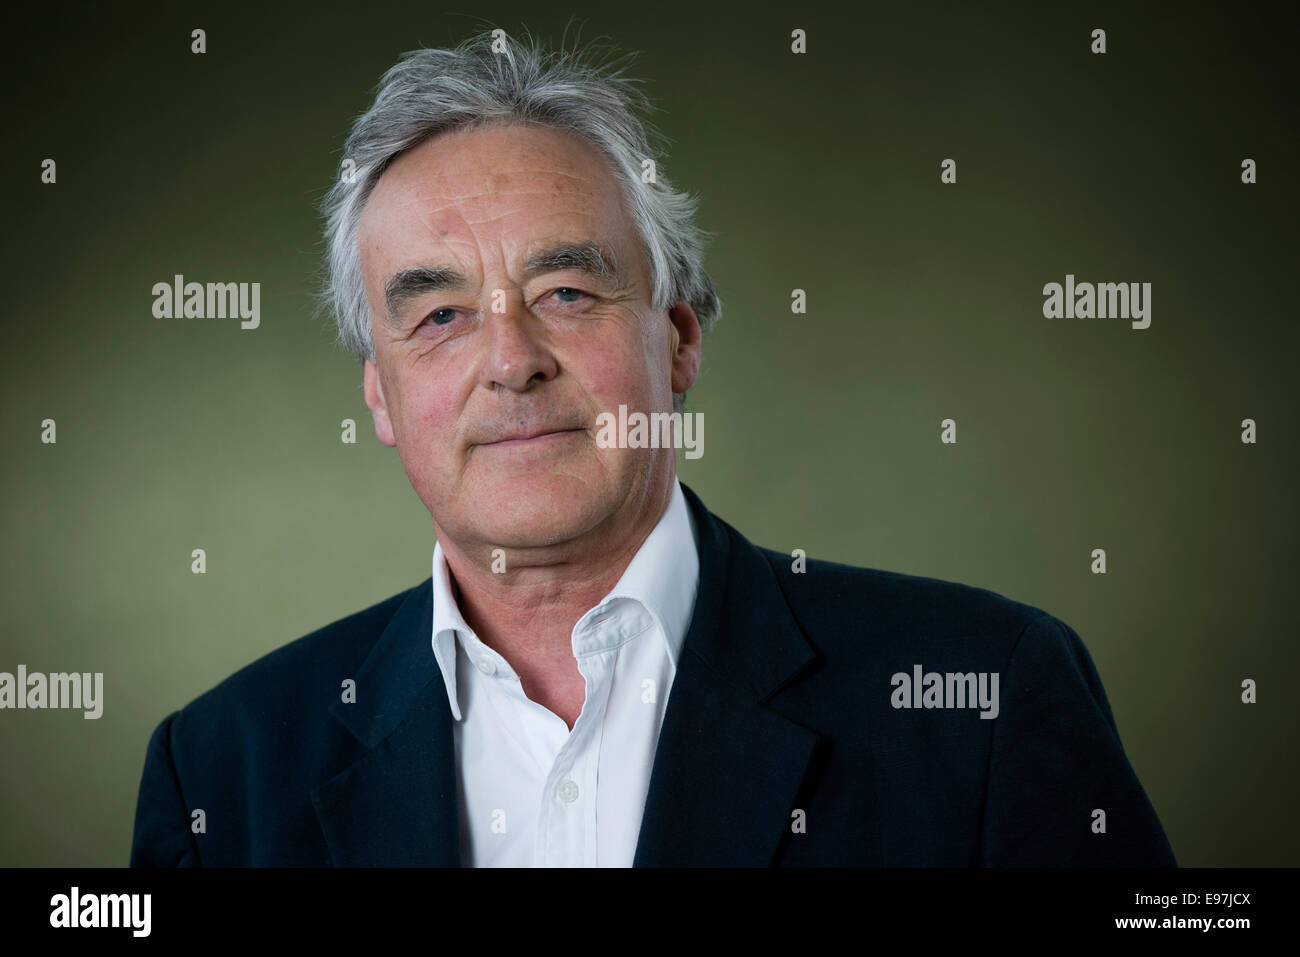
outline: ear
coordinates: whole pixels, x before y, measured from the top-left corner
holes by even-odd
[[[366,404],[371,409],[376,435],[380,442],[389,447],[395,447],[397,443],[388,412],[377,365],[372,361],[367,359],[364,363],[363,378],[363,390]]]
[[[671,328],[670,343],[671,389],[674,394],[685,393],[691,388],[698,374],[702,351],[702,330],[698,318],[689,303],[682,301],[673,305],[668,313]]]

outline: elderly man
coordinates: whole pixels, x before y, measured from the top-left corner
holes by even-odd
[[[678,478],[671,444],[597,441],[601,415],[679,411],[700,367],[702,331],[720,312],[687,199],[655,169],[633,84],[568,53],[551,58],[496,31],[449,50],[421,50],[392,67],[346,145],[345,175],[327,198],[330,288],[342,339],[363,361],[364,392],[379,440],[395,449],[437,532],[430,580],[268,654],[160,723],[149,745],[137,812],[133,865],[851,865],[1174,864],[1169,844],[1124,752],[1098,675],[1077,634],[1046,612],[970,586],[796,558],[759,548],[714,516]]]

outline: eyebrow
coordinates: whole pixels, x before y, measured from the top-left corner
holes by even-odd
[[[522,278],[526,280],[554,271],[573,270],[586,274],[610,288],[621,289],[627,285],[627,277],[621,263],[609,248],[593,240],[574,243],[561,243],[543,248],[530,257],[523,269]],[[390,322],[394,322],[402,308],[415,298],[432,291],[465,289],[470,286],[469,279],[453,268],[440,266],[413,266],[399,271],[389,278],[385,285],[385,302]]]

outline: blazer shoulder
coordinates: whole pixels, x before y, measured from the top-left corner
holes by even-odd
[[[1056,622],[1055,618],[1043,609],[983,587],[937,578],[810,558],[799,560],[788,554],[761,547],[790,609],[810,636],[849,635],[856,639],[870,637],[880,644],[903,643],[915,648],[915,640],[922,635],[943,642],[976,639],[985,650],[1009,653],[1022,634],[1034,623]],[[846,621],[854,623],[853,629],[844,629]]]
[[[177,715],[179,720],[190,718],[228,720],[232,714],[244,711],[251,706],[264,709],[268,702],[279,701],[291,706],[302,703],[296,700],[309,689],[326,690],[331,697],[337,695],[337,675],[355,675],[401,605],[420,588],[430,586],[427,579],[422,583],[395,594],[366,608],[329,623],[266,654],[235,672],[182,708]]]

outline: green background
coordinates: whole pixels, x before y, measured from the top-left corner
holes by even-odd
[[[374,439],[358,367],[312,310],[322,246],[316,203],[337,172],[344,136],[383,72],[405,50],[456,43],[481,23],[558,40],[575,12],[585,41],[602,36],[631,51],[672,146],[663,171],[702,200],[699,223],[714,234],[706,262],[725,303],[689,404],[708,418],[704,458],[681,462],[680,477],[758,545],[973,584],[1049,610],[1079,630],[1103,677],[1126,748],[1183,865],[1298,865],[1295,596],[1297,83],[1285,65],[1297,24],[1238,9],[1086,3],[1044,9],[961,5],[849,10],[832,5],[581,5],[550,14],[534,4],[369,4],[135,5],[112,11],[53,6],[9,15],[6,56],[4,376],[0,420],[4,467],[1,671],[104,671],[104,717],[87,722],[78,711],[0,711],[0,865],[124,865],[146,742],[158,721],[245,664],[296,637],[428,577],[433,529],[394,452]],[[200,281],[261,282],[261,329],[243,332],[236,321],[154,320],[150,287],[178,272]],[[1042,285],[1077,280],[1152,282],[1152,324],[1042,318]],[[809,314],[791,315],[790,290],[807,289]],[[789,53],[791,28],[807,30],[809,53]],[[1107,29],[1109,53],[1089,53],[1092,28]],[[1259,162],[1259,184],[1240,183],[1242,158]],[[940,161],[957,159],[957,185],[939,183]],[[208,53],[189,53],[192,28],[207,29]],[[339,442],[341,419],[358,421],[358,444]],[[39,183],[43,158],[57,159],[57,185]],[[1089,572],[1094,547],[1108,550],[1108,574]],[[957,420],[957,445],[939,442],[941,419]],[[192,548],[207,549],[207,575],[190,573]],[[1259,681],[1259,703],[1241,704],[1240,682]],[[1258,421],[1258,445],[1240,443],[1244,417]],[[57,445],[39,442],[44,418],[57,420]]]

